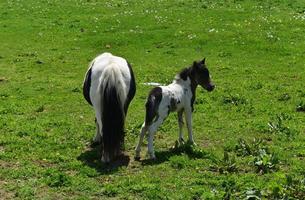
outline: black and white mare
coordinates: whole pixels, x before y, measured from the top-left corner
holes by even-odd
[[[100,143],[102,148],[101,159],[104,162],[109,162],[113,160],[122,153],[122,149],[124,142],[124,127],[125,119],[129,105],[135,95],[136,87],[133,71],[129,63],[123,58],[115,56],[109,53],[103,53],[95,58],[90,64],[88,71],[87,71],[83,85],[83,94],[88,103],[93,106],[95,111],[96,125],[97,129],[95,138],[92,140],[96,143]]]

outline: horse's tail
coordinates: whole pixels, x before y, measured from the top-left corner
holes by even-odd
[[[103,155],[102,159],[106,162],[108,162],[118,155],[120,154],[124,140],[124,125],[125,119],[124,104],[127,97],[126,86],[124,82],[123,77],[119,68],[115,65],[111,65],[104,69],[101,79],[101,100],[102,104],[101,108],[102,126],[102,137]]]

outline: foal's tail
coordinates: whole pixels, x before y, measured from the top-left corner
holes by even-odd
[[[102,159],[106,162],[108,162],[116,156],[120,154],[124,140],[124,125],[125,119],[124,104],[126,100],[127,96],[126,87],[120,70],[115,66],[110,66],[105,69],[101,78],[101,98],[102,104],[101,108],[102,126],[102,130],[103,134],[102,137],[103,155]]]

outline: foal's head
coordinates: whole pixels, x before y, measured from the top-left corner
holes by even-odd
[[[195,82],[200,85],[205,89],[210,92],[211,91],[215,88],[215,85],[212,83],[208,68],[207,67],[205,63],[205,57],[203,60],[198,62],[196,61],[194,61],[193,65],[191,69],[192,69],[192,74]]]

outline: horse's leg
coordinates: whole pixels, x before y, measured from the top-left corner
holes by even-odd
[[[192,113],[191,109],[185,109],[185,116],[188,132],[188,139],[191,144],[196,145],[193,138],[192,127]]]
[[[93,137],[93,141],[91,145],[92,146],[94,146],[92,147],[99,145],[101,143],[101,139],[100,128],[96,118],[95,117],[96,129],[96,134],[94,138]]]
[[[165,115],[159,116],[157,120],[152,124],[150,126],[148,129],[148,152],[150,159],[156,159],[154,151],[153,142],[154,135],[156,132],[158,128],[163,122],[164,120],[167,116],[167,114]]]
[[[100,113],[101,109],[98,105],[95,109],[96,111],[96,119],[97,129],[98,127],[96,135],[94,139],[96,138],[100,138],[99,139],[101,145],[100,149],[101,147],[101,161],[104,163],[108,163],[110,160],[109,154],[108,153],[104,151],[104,145],[103,136],[102,127],[103,123],[102,125],[101,111]]]
[[[179,140],[178,140],[180,144],[184,142],[183,135],[183,124],[184,126],[183,117],[183,110],[177,112],[178,116],[179,134]]]
[[[147,132],[148,128],[149,127],[145,125],[145,121],[142,126],[140,135],[138,144],[137,145],[135,150],[136,154],[135,156],[135,160],[139,160],[140,158],[141,145],[142,145],[145,134]]]

